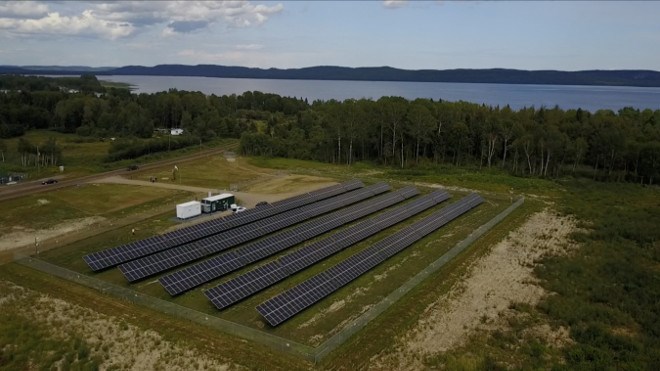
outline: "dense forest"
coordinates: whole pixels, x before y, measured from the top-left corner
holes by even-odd
[[[625,108],[618,111],[563,110],[557,107],[531,107],[515,110],[508,107],[494,107],[464,102],[453,102],[418,99],[412,101],[399,97],[384,97],[377,100],[313,101],[256,92],[225,96],[207,96],[202,93],[172,90],[153,94],[134,94],[127,90],[98,88],[96,77],[86,75],[79,80],[86,88],[73,91],[48,84],[19,82],[29,77],[5,76],[1,78],[13,80],[13,85],[0,84],[0,138],[16,137],[31,129],[47,129],[90,137],[143,138],[143,141],[119,142],[111,149],[110,160],[136,157],[145,152],[170,149],[162,140],[151,139],[156,128],[183,128],[187,136],[179,139],[178,146],[189,145],[221,137],[240,138],[241,150],[245,155],[290,157],[351,165],[357,161],[377,163],[404,168],[437,164],[486,168],[500,167],[516,175],[554,178],[570,175],[588,176],[600,180],[657,183],[660,176],[660,111]]]

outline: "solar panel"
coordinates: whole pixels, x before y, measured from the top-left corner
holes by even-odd
[[[436,191],[406,204],[359,223],[324,239],[320,240],[288,254],[263,266],[273,271],[282,272],[280,280],[288,276],[305,269],[335,253],[351,246],[356,243],[442,202],[451,196],[445,191]],[[279,281],[274,281],[272,276],[262,277],[255,273],[260,267],[205,291],[207,298],[219,309],[223,309],[258,292]]]
[[[164,271],[231,248],[312,218],[388,191],[390,187],[384,183],[379,183],[368,187],[337,196],[292,210],[220,233],[209,237],[119,265],[119,269],[129,281],[133,282]]]
[[[92,270],[98,271],[129,261],[212,235],[302,206],[360,188],[364,186],[360,181],[352,180],[347,182],[314,191],[273,203],[271,207],[250,209],[243,212],[230,215],[164,234],[133,242],[112,248],[89,254],[83,257],[85,261]]]
[[[170,275],[163,276],[159,280],[168,293],[174,296],[207,282],[220,277],[236,269],[243,267],[277,253],[365,216],[393,205],[418,194],[417,190],[413,187],[407,187],[398,191],[380,196],[334,212],[304,223],[293,228],[270,235],[264,238],[247,244],[234,252],[240,263],[226,261],[221,255],[185,268]],[[227,265],[232,265],[232,269],[223,267]]]
[[[390,257],[406,248],[427,235],[483,202],[482,198],[475,194],[470,194],[457,202],[440,210],[380,241],[359,253],[352,256],[329,269],[258,305],[257,310],[271,326],[276,326],[290,318],[363,274]]]

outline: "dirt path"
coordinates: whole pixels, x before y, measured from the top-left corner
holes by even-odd
[[[67,187],[74,186],[81,183],[92,182],[107,177],[125,174],[129,172],[126,168],[112,170],[107,172],[69,179],[64,177],[62,180],[55,184],[46,185],[42,185],[41,180],[26,182],[8,187],[6,186],[0,187],[0,201],[7,200],[32,194],[50,191]],[[237,145],[232,145],[224,148],[215,148],[171,159],[162,160],[142,165],[139,171],[149,170],[164,166],[183,163],[191,161],[195,161],[224,153],[228,149],[235,147]]]
[[[108,220],[99,216],[75,220],[59,224],[45,230],[20,230],[3,237],[0,241],[0,263],[6,263],[12,261],[16,257],[31,255],[35,252],[35,237],[38,237],[40,252],[72,243],[76,241],[142,221],[164,213],[170,209],[174,215],[174,205],[163,205],[138,214],[127,216],[119,220]],[[267,193],[241,192],[232,192],[240,201],[242,205],[252,209],[259,201],[274,202],[297,195],[334,184],[326,179],[316,177],[285,176],[265,181],[254,187],[264,189]],[[183,185],[174,183],[154,182],[127,179],[120,176],[112,176],[92,181],[92,183],[106,183],[145,186],[188,191],[199,194],[197,198],[207,197],[208,191],[217,194],[223,190]],[[196,224],[228,214],[228,213],[205,215],[172,227],[168,231]]]
[[[547,254],[563,254],[573,247],[567,236],[577,227],[572,219],[545,210],[531,216],[523,225],[509,234],[506,239],[495,245],[487,255],[473,263],[469,268],[465,278],[454,286],[449,294],[440,298],[428,307],[415,327],[397,341],[397,349],[376,362],[376,368],[398,367],[408,369],[419,369],[424,367],[419,360],[426,355],[444,352],[464,344],[476,330],[491,330],[505,325],[506,312],[511,303],[523,303],[534,305],[547,293],[538,284],[533,274],[534,266],[540,258]],[[558,332],[544,334],[550,337],[566,337],[566,333]],[[561,342],[560,338],[553,341]]]

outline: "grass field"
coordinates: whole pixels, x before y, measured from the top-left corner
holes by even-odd
[[[156,204],[171,204],[173,210],[176,200],[190,195],[188,192],[157,188],[153,189],[124,185],[96,184],[83,184],[76,187],[60,189],[37,196],[28,196],[2,202],[5,211],[0,216],[0,232],[8,233],[16,226],[33,229],[47,229],[67,220],[93,216],[102,216],[110,218],[120,218],[128,214],[142,210],[153,208]]]
[[[19,138],[6,139],[7,149],[5,156],[5,162],[0,162],[0,170],[28,173],[31,179],[38,179],[62,174],[68,177],[82,176],[110,170],[124,168],[132,164],[179,157],[181,155],[193,153],[200,150],[218,147],[224,147],[234,149],[238,146],[238,141],[234,139],[219,139],[206,143],[202,146],[193,146],[167,152],[156,153],[140,157],[139,159],[110,162],[105,161],[112,142],[110,138],[81,137],[75,134],[68,134],[45,130],[35,130],[27,132],[23,137],[35,146],[46,142],[50,138],[54,138],[58,146],[62,151],[61,160],[57,162],[63,164],[66,172],[60,173],[58,166],[51,166],[46,168],[28,167],[22,167],[17,149]]]
[[[197,289],[172,299],[155,280],[159,277],[149,278],[130,286],[117,268],[99,273],[92,273],[82,260],[82,255],[112,245],[105,241],[116,243],[129,234],[121,229],[99,237],[103,242],[94,240],[86,241],[45,253],[41,257],[55,264],[123,286],[126,286],[161,299],[171,300],[181,305],[240,324],[258,329],[311,346],[316,346],[331,336],[350,320],[370,307],[443,254],[457,242],[466,237],[470,232],[496,215],[510,204],[509,198],[488,198],[487,202],[406,250],[321,302],[312,309],[304,312],[291,320],[276,328],[269,328],[254,309],[259,303],[307,278],[341,261],[390,234],[446,205],[443,204],[352,247],[226,310],[219,312],[210,304],[202,292],[203,289],[212,287],[234,276],[240,272],[204,285],[201,290]],[[464,195],[454,192],[454,198],[445,204],[457,201]],[[151,229],[146,226],[139,226],[141,230]],[[320,237],[324,238],[332,234],[332,232]]]
[[[173,179],[173,166],[162,167],[147,171],[138,171],[136,179],[147,180],[152,176],[157,178],[162,181],[168,181],[193,186],[229,190],[231,185],[238,185],[245,184],[258,179],[275,177],[277,172],[267,169],[260,169],[254,166],[249,165],[245,159],[238,158],[233,161],[228,161],[223,155],[215,155],[203,161],[198,161],[181,165],[177,165],[178,171]]]
[[[660,207],[660,192],[657,188],[628,184],[610,184],[570,179],[555,181],[512,177],[495,170],[484,172],[474,169],[429,166],[403,170],[360,164],[350,167],[280,159],[253,158],[237,164],[260,173],[240,174],[242,184],[256,189],[264,184],[250,182],[277,177],[281,172],[346,179],[354,177],[371,181],[386,180],[397,186],[405,182],[438,183],[453,187],[454,201],[468,188],[482,191],[488,202],[423,240],[274,330],[265,325],[254,309],[255,305],[381,238],[380,234],[223,312],[216,311],[198,289],[171,300],[153,277],[130,286],[117,269],[92,275],[80,257],[86,253],[151,235],[173,225],[165,213],[136,224],[139,233],[133,238],[128,227],[118,228],[43,254],[44,258],[61,266],[216,316],[312,346],[319,344],[444,252],[468,233],[509,205],[511,192],[529,196],[524,205],[429,279],[425,281],[321,362],[319,367],[325,369],[365,369],[388,354],[396,354],[401,336],[416,327],[426,316],[425,309],[441,298],[451,298],[450,292],[479,258],[489,253],[489,248],[523,223],[533,213],[549,208],[574,216],[583,229],[572,236],[581,246],[573,255],[545,258],[534,264],[539,284],[551,293],[537,307],[512,303],[510,309],[516,316],[506,317],[507,327],[494,331],[477,333],[461,346],[451,351],[416,355],[420,368],[475,369],[519,368],[524,369],[654,369],[660,362],[657,320],[660,316],[656,298],[660,295],[658,278]],[[26,268],[11,264],[0,267],[0,278],[86,306],[93,305],[103,313],[120,314],[128,323],[161,332],[166,340],[187,345],[208,354],[216,354],[222,348],[222,361],[258,369],[309,369],[311,364],[251,343],[237,339],[102,295],[80,286],[52,278]],[[559,348],[530,333],[527,329],[541,325],[568,327],[571,341]],[[8,312],[3,318],[5,329],[11,333],[28,328],[20,313]],[[50,201],[69,208],[71,215],[83,215],[90,206],[64,197]],[[36,342],[27,339],[21,352],[43,362],[51,346],[44,346],[44,355],[32,351]],[[84,350],[84,341],[56,348],[67,354]],[[189,180],[203,187],[222,180],[203,176]],[[221,164],[193,164],[191,169],[211,172]],[[159,202],[157,197],[125,209],[146,208]],[[91,364],[97,360],[82,351],[79,364]],[[121,211],[106,207],[107,215],[121,215]],[[383,368],[396,368],[396,363],[377,363]],[[18,215],[29,215],[31,210],[16,211]]]

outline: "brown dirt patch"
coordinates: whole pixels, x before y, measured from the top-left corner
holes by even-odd
[[[574,247],[567,236],[576,229],[575,221],[546,209],[531,216],[522,226],[511,232],[505,239],[494,246],[488,254],[471,264],[463,280],[454,285],[450,292],[427,307],[416,326],[397,341],[396,351],[378,360],[376,368],[382,368],[394,363],[407,369],[418,369],[424,366],[418,361],[425,356],[447,351],[462,346],[475,331],[490,330],[505,327],[507,315],[511,315],[508,309],[512,303],[523,303],[534,305],[547,293],[538,283],[533,273],[534,266],[546,254],[564,254]],[[561,345],[570,340],[565,329],[554,330],[547,326],[539,326],[529,330],[552,344]]]
[[[89,346],[91,355],[101,359],[100,369],[121,369],[144,370],[164,369],[171,370],[228,370],[230,366],[187,347],[183,344],[173,343],[166,340],[156,331],[142,329],[127,323],[121,318],[104,315],[92,310],[35,292],[5,281],[0,281],[0,291],[5,294],[0,303],[0,311],[5,306],[22,307],[26,310],[21,313],[30,320],[39,323],[40,327],[49,329],[51,338],[67,341],[76,336],[82,338]]]
[[[63,223],[58,224],[50,228],[41,230],[37,230],[29,228],[14,228],[15,231],[9,233],[3,236],[0,240],[0,251],[7,251],[30,245],[34,246],[36,237],[41,242],[53,238],[77,232],[105,220],[105,218],[98,216],[84,218],[71,220]]]

